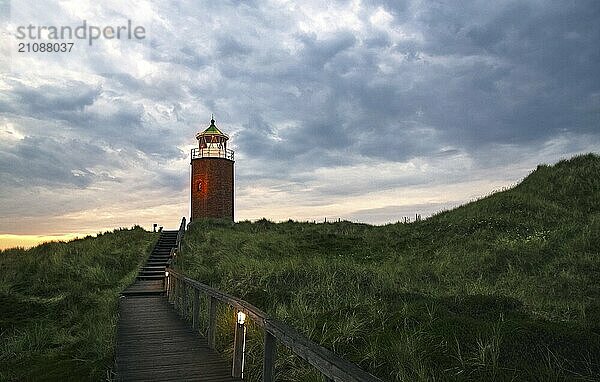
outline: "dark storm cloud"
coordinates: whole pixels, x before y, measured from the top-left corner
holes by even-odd
[[[221,57],[237,57],[246,55],[252,52],[251,47],[246,45],[234,36],[230,35],[221,35],[216,37],[216,43],[217,47],[216,49],[218,53]]]
[[[98,87],[89,87],[86,83],[75,81],[61,86],[55,86],[43,85],[37,88],[16,86],[12,90],[13,95],[16,96],[18,104],[25,107],[28,115],[38,115],[46,117],[59,117],[64,113],[83,110],[84,107],[93,104],[102,90]]]
[[[302,42],[304,46],[302,51],[299,55],[303,57],[303,65],[304,65],[313,70],[317,70],[323,68],[325,64],[329,62],[338,54],[355,45],[356,41],[356,37],[349,31],[343,31],[325,39],[318,40],[316,34],[301,34],[297,36],[298,40]]]
[[[166,72],[145,80],[127,74],[107,75],[119,93],[130,92],[155,101],[171,99],[176,103],[188,97],[187,89],[210,109],[226,114],[241,128],[234,143],[249,156],[263,156],[280,160],[297,160],[308,153],[327,152],[310,162],[312,166],[330,165],[332,156],[344,157],[348,149],[361,156],[397,161],[434,154],[449,147],[475,153],[482,145],[507,144],[527,145],[566,132],[594,133],[597,129],[598,108],[581,109],[600,88],[600,75],[595,65],[600,61],[600,50],[595,42],[600,41],[600,4],[591,1],[574,3],[550,2],[541,5],[531,2],[465,2],[460,6],[435,2],[427,3],[367,1],[360,17],[366,25],[368,16],[381,7],[393,16],[390,26],[368,26],[359,31],[348,28],[324,33],[318,30],[299,32],[280,22],[273,9],[245,3],[178,5],[180,15],[190,15],[181,30],[189,31],[193,25],[202,26],[199,38],[208,41],[208,45],[198,44],[194,38],[183,40],[161,53],[168,40],[156,40],[153,58],[160,62],[182,65],[188,70],[215,69],[217,85],[197,85],[191,77],[173,78]],[[14,94],[30,115],[64,120],[77,127],[95,130],[98,139],[108,138],[153,155],[175,158],[182,154],[164,144],[178,141],[167,132],[149,127],[141,107],[123,99],[113,101],[119,109],[109,114],[84,112],[83,107],[93,104],[104,89],[72,82],[60,88],[14,89]],[[294,127],[281,131],[276,125],[285,120],[294,120]],[[286,36],[298,47],[292,51],[283,46],[282,36]],[[394,38],[394,28],[406,32],[408,37]],[[186,111],[179,109],[177,121],[186,121]],[[182,38],[171,29],[169,37]],[[260,126],[272,126],[267,134]],[[208,5],[211,16],[202,13]]]
[[[520,2],[500,5],[471,3],[465,8],[433,3],[407,14],[407,6],[394,10],[396,27],[419,30],[424,39],[397,43],[393,48],[406,56],[389,74],[379,72],[369,42],[380,47],[381,33],[376,41],[368,37],[336,63],[337,49],[325,49],[333,54],[323,54],[323,50],[312,48],[313,39],[299,38],[304,44],[302,64],[310,74],[306,76],[326,97],[321,104],[324,109],[333,110],[348,101],[359,112],[354,115],[340,115],[337,120],[328,121],[341,145],[351,149],[357,148],[362,155],[381,157],[394,161],[421,155],[429,155],[448,145],[472,152],[482,146],[497,144],[519,144],[525,146],[565,132],[589,133],[598,131],[599,110],[582,112],[579,107],[600,90],[600,72],[597,68],[600,50],[594,42],[600,41],[600,5],[596,2],[569,4],[552,2],[543,7]],[[314,133],[307,121],[295,134],[310,136]],[[344,39],[345,44],[322,44],[345,49],[352,48],[351,38]],[[342,76],[352,71],[359,73],[348,80]],[[331,147],[326,139],[316,143]]]
[[[22,139],[9,129],[5,131],[12,139],[0,143],[0,180],[5,190],[28,189],[34,187],[84,189],[100,182],[119,183],[124,182],[131,176],[137,176],[147,168],[153,168],[152,186],[167,190],[180,191],[186,178],[163,166],[169,160],[182,158],[185,154],[176,147],[181,138],[173,129],[173,124],[166,125],[148,114],[143,104],[134,102],[135,97],[127,99],[122,92],[113,90],[121,85],[116,81],[105,87],[78,81],[64,81],[35,86],[16,81],[10,82],[12,90],[3,100],[4,109],[3,121],[10,121]],[[123,82],[134,81],[128,76],[117,76]],[[64,208],[49,206],[48,211]],[[177,108],[174,104],[172,112],[177,114]],[[75,205],[84,201],[72,201]]]
[[[19,186],[23,187],[40,186],[70,186],[81,188],[88,186],[95,181],[104,180],[109,176],[92,172],[87,168],[100,163],[110,164],[110,160],[101,148],[74,139],[61,141],[46,137],[26,137],[10,145],[0,145],[0,176],[3,186]]]
[[[177,138],[173,132],[148,118],[143,105],[129,100],[122,96],[114,96],[114,92],[105,92],[101,86],[90,85],[76,81],[70,82],[66,81],[62,84],[34,87],[16,83],[12,87],[12,103],[8,109],[14,118],[33,118],[37,121],[27,134],[60,135],[64,133],[64,126],[70,131],[75,131],[79,136],[94,140],[98,144],[116,149],[138,150],[145,154],[166,159],[181,157],[182,152],[176,148]],[[107,97],[102,106],[94,105],[103,94]],[[116,77],[131,85],[131,78],[127,76]],[[52,126],[59,125],[53,133]]]
[[[442,90],[429,95],[442,107],[430,107],[425,115],[429,123],[435,126],[446,127],[447,131],[459,134],[468,147],[489,143],[519,142],[524,145],[533,140],[545,139],[554,134],[564,131],[588,132],[595,128],[591,122],[598,121],[598,115],[582,115],[577,107],[600,88],[600,73],[596,64],[600,59],[600,50],[594,42],[600,40],[600,3],[587,1],[568,3],[553,1],[542,4],[522,2],[503,2],[480,5],[472,2],[461,8],[441,4],[425,8],[417,15],[416,24],[425,36],[424,42],[418,46],[421,52],[431,56],[477,57],[485,58],[439,72],[438,78],[444,80],[444,86],[429,86],[425,89],[419,89],[419,93],[436,89]]]

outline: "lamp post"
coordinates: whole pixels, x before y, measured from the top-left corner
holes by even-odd
[[[168,299],[169,297],[169,272],[167,271],[165,271],[164,284],[165,293],[167,296]]]
[[[246,316],[244,312],[238,310],[236,318],[236,325],[234,339],[234,352],[233,357],[232,376],[236,378],[243,378],[244,357],[245,347],[245,339],[246,331],[245,322]]]

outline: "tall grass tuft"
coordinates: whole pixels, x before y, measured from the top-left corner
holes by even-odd
[[[133,281],[140,265],[144,262],[157,236],[138,227],[131,229],[121,229],[66,243],[60,242],[47,243],[28,250],[18,249],[0,251],[0,381],[19,381],[23,380],[48,381],[62,380],[93,381],[104,380],[112,364],[115,342],[118,297],[121,290]]]

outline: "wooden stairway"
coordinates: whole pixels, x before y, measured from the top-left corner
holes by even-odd
[[[209,347],[207,341],[180,319],[165,297],[165,271],[172,254],[172,249],[177,246],[178,231],[163,231],[146,263],[139,272],[136,281],[123,292],[119,304],[119,320],[117,330],[117,342],[115,363],[116,381],[208,381],[219,382],[240,381],[231,376],[231,366]]]
[[[140,270],[135,283],[130,286],[121,293],[126,296],[138,295],[162,295],[164,292],[164,286],[165,272],[168,262],[171,257],[171,250],[176,247],[176,243],[178,231],[162,231],[161,234],[146,263]]]

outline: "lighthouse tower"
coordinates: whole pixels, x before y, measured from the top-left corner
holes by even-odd
[[[191,150],[191,221],[206,218],[217,218],[234,219],[234,151],[227,148],[228,136],[220,131],[216,126],[213,118],[209,127],[196,135],[199,146]]]

